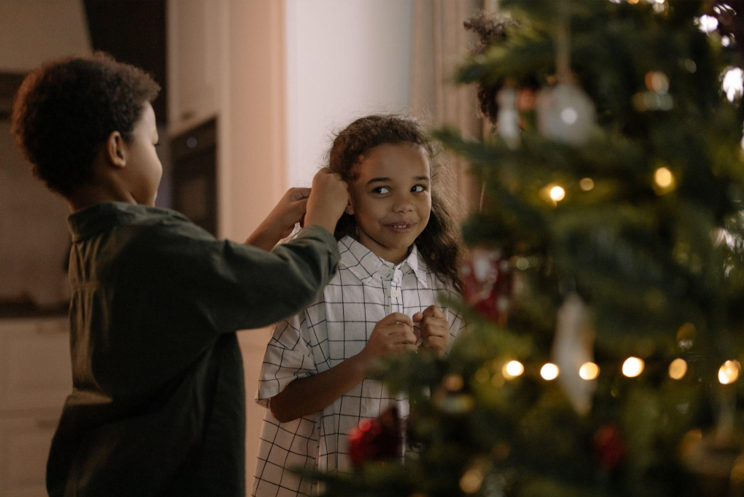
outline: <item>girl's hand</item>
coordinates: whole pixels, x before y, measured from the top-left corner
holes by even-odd
[[[333,173],[327,168],[323,168],[314,176],[312,190],[308,201],[305,225],[318,225],[323,227],[333,234],[337,223],[349,202],[348,185],[341,179],[340,175]]]
[[[417,332],[423,340],[422,347],[431,349],[441,354],[445,352],[448,346],[449,334],[449,324],[444,313],[435,305],[431,305],[422,312],[416,313],[413,317],[413,322],[416,323]]]
[[[411,318],[404,314],[400,313],[392,313],[381,320],[377,323],[364,349],[358,354],[364,369],[376,360],[388,356],[398,354],[408,351],[416,351],[417,347],[415,345],[416,337],[413,331]]]
[[[310,193],[310,188],[290,188],[266,218],[248,239],[246,243],[266,250],[270,250],[282,239],[290,235],[296,223],[300,221],[305,214]]]

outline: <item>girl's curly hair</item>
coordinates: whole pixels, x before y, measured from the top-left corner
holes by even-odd
[[[372,115],[355,120],[336,136],[329,154],[329,167],[332,172],[340,174],[345,181],[350,182],[356,180],[352,167],[359,163],[361,156],[373,148],[383,144],[412,143],[418,144],[426,150],[429,156],[432,175],[432,206],[429,222],[415,242],[420,255],[432,271],[459,291],[463,290],[458,271],[461,257],[461,236],[453,215],[454,210],[452,201],[439,187],[446,172],[446,166],[437,160],[437,154],[433,143],[429,140],[418,121],[412,118],[398,115]],[[339,240],[345,236],[357,237],[357,225],[353,215],[344,213],[338,223],[335,232],[335,237]]]
[[[506,29],[510,26],[517,25],[516,21],[506,17],[498,17],[485,11],[481,11],[464,22],[464,27],[478,35],[478,42],[471,48],[471,52],[475,55],[483,54],[492,44],[507,40]],[[480,110],[483,116],[492,122],[496,122],[498,111],[498,106],[496,96],[502,86],[501,82],[489,85],[478,82],[477,87],[477,96]]]

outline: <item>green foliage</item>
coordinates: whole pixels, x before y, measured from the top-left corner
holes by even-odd
[[[485,187],[485,207],[466,222],[463,233],[471,245],[498,246],[520,262],[517,274],[521,290],[512,297],[508,326],[499,326],[464,308],[472,328],[456,342],[446,359],[421,353],[396,359],[380,373],[392,391],[407,393],[412,403],[410,425],[424,450],[406,463],[371,464],[353,477],[326,477],[326,495],[403,496],[419,494],[431,497],[465,495],[524,497],[587,496],[701,496],[698,471],[685,462],[685,434],[713,432],[719,422],[720,398],[738,398],[743,381],[724,387],[717,380],[718,367],[726,360],[744,360],[744,173],[741,145],[743,112],[740,99],[729,103],[721,89],[721,77],[726,68],[740,63],[735,47],[723,47],[717,33],[704,34],[694,22],[712,6],[703,0],[669,0],[655,9],[652,1],[570,0],[571,57],[575,80],[597,106],[597,129],[584,145],[576,147],[554,142],[537,132],[535,110],[525,109],[519,147],[511,147],[496,135],[483,142],[465,139],[455,129],[443,128],[434,134],[446,147],[470,161],[475,178]],[[501,0],[502,9],[517,22],[508,25],[506,38],[482,54],[469,57],[455,75],[456,82],[534,89],[552,84],[555,72],[555,31],[559,0]],[[542,380],[538,368],[550,359],[557,312],[568,292],[577,291],[591,309],[596,338],[595,357],[600,369],[590,413],[577,414],[558,383]],[[673,104],[665,110],[644,109],[644,95],[651,92],[648,73],[662,73],[669,81],[667,94]],[[643,375],[628,379],[620,369],[630,354],[646,360]],[[597,438],[602,431],[618,435],[610,446],[623,456],[612,465]],[[670,380],[667,367],[677,356],[685,359],[689,368],[682,380]],[[503,365],[513,358],[525,364],[525,373],[517,378],[504,377]],[[554,184],[565,189],[565,198],[555,203],[545,193]],[[674,181],[667,187],[654,182],[658,170],[669,170]],[[724,441],[740,449],[741,433],[733,432]],[[449,388],[451,377],[462,378],[463,388]],[[593,188],[581,187],[584,178],[591,178]],[[734,426],[741,426],[742,416],[737,411]]]

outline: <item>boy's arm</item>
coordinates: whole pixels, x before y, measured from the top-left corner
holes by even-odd
[[[319,411],[331,404],[363,380],[371,364],[383,357],[408,351],[414,351],[416,339],[412,329],[412,321],[408,316],[398,313],[393,313],[380,320],[375,327],[366,346],[361,352],[324,372],[292,381],[280,392],[271,398],[269,405],[273,416],[281,422],[287,422]]]
[[[290,188],[266,218],[248,238],[244,243],[269,251],[281,240],[290,235],[296,223],[300,222],[306,211],[307,203],[311,190],[307,188]]]

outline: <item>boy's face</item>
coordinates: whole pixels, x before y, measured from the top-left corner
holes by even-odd
[[[352,211],[358,227],[360,242],[381,258],[397,264],[407,257],[409,248],[428,224],[431,210],[431,177],[428,156],[424,148],[417,144],[407,142],[398,144],[384,144],[369,150],[354,167],[354,172],[357,176],[350,186]]]
[[[162,166],[156,152],[156,146],[159,140],[154,111],[149,102],[144,105],[142,115],[133,128],[131,142],[126,144],[127,153],[126,168],[130,192],[138,204],[154,206],[158,188],[162,175]]]

